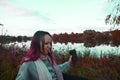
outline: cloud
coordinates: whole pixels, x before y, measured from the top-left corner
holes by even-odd
[[[10,14],[8,15],[19,16],[31,16],[29,17],[34,16],[35,16],[42,19],[43,20],[47,22],[51,22],[53,20],[44,14],[43,16],[42,12],[35,10],[21,7],[16,6],[15,3],[13,5],[12,1],[10,1],[4,0],[6,1],[2,0],[1,2],[0,0],[0,4],[3,9],[4,12],[8,14],[6,15]]]
[[[106,7],[104,4],[107,4],[107,2],[105,3],[103,1],[99,0],[95,0],[89,1],[90,0],[85,0],[81,2],[80,0],[75,1],[71,0],[68,4],[68,1],[58,1],[50,0],[52,1],[32,0],[0,0],[0,17],[1,21],[4,25],[5,28],[8,29],[8,34],[14,34],[12,35],[22,34],[26,33],[26,35],[30,35],[37,30],[41,29],[43,30],[47,30],[52,33],[69,32],[69,33],[74,32],[81,32],[87,29],[105,30],[106,27],[104,27],[104,19],[106,14],[103,13],[104,9],[106,12]],[[87,5],[85,4],[88,3]],[[102,28],[103,27],[105,28]]]
[[[14,15],[19,16],[30,15],[34,15],[38,14],[37,11],[33,10],[30,10],[22,8],[15,6],[12,2],[8,1],[0,1],[1,8],[2,6],[4,10],[8,13],[10,13]]]

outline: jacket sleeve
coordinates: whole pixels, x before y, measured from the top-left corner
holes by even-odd
[[[38,80],[38,75],[35,64],[33,63],[35,62],[26,62],[22,64],[20,68],[16,77],[16,80]]]
[[[62,63],[64,64],[59,64],[58,67],[60,68],[61,72],[65,73],[66,72],[70,69],[71,65],[71,63],[67,61],[68,62]]]

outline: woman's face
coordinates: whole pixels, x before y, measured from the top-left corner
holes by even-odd
[[[42,54],[47,55],[49,53],[52,46],[52,39],[51,36],[47,35],[44,36],[44,39],[45,41],[44,41],[44,49],[42,45],[42,42],[40,42],[40,46],[43,50],[41,50]],[[43,51],[44,50],[44,51]]]

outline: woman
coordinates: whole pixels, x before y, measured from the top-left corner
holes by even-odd
[[[31,42],[30,48],[27,53],[26,55],[27,56],[22,59],[20,68],[17,75],[16,80],[64,80],[63,77],[62,73],[66,72],[70,67],[71,66],[72,56],[70,56],[69,60],[66,62],[62,64],[58,65],[56,63],[53,55],[52,46],[52,37],[48,32],[44,31],[37,31],[34,35]]]

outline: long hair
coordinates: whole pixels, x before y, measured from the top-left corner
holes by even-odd
[[[41,50],[39,49],[43,49],[44,51],[44,44],[45,42],[44,37],[46,34],[50,36],[51,37],[53,36],[49,35],[51,34],[45,31],[38,31],[33,35],[32,39],[29,50],[27,52],[25,57],[21,60],[21,64],[24,62],[32,61],[36,61],[40,56]],[[50,53],[48,53],[48,55],[50,58],[52,62],[53,65],[54,63],[54,61],[53,52],[51,48]],[[42,40],[42,48],[40,47],[40,43]],[[52,46],[52,45],[51,44],[51,46]]]

